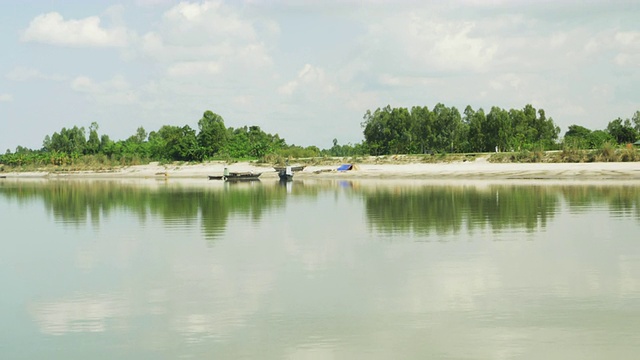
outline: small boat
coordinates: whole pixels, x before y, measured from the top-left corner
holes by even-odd
[[[303,171],[306,166],[302,165],[304,166],[290,166],[292,172],[296,172]],[[286,170],[286,166],[282,167],[275,167],[273,168],[278,172],[285,170]]]
[[[293,171],[290,169],[292,168],[288,166],[284,169],[282,169],[278,171],[278,173],[280,181],[292,181],[293,179]]]
[[[209,180],[237,181],[254,181],[259,180],[259,178],[262,173],[244,172],[230,172],[225,168],[224,174],[220,176],[208,176]]]
[[[296,172],[304,170],[305,166],[290,166],[288,165],[284,167],[274,167],[274,168],[278,173],[280,181],[291,181],[293,178],[294,172]]]

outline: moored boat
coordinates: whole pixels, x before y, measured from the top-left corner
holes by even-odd
[[[296,172],[303,171],[306,166],[302,165],[303,166],[290,166],[292,172]],[[285,170],[286,170],[286,166],[278,167],[277,166],[273,168],[278,172]]]
[[[208,176],[209,180],[237,181],[254,181],[259,180],[259,178],[262,173],[244,172],[227,172],[229,173],[219,176],[211,176],[213,175]]]
[[[292,181],[293,179],[293,171],[291,166],[287,165],[285,168],[281,168],[277,169],[280,181]]]

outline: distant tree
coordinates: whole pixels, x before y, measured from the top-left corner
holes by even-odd
[[[434,117],[434,115],[427,106],[416,106],[411,108],[411,115],[412,119],[411,124],[411,131],[417,152],[423,153],[423,154],[434,150],[435,146]]]
[[[47,152],[51,151],[51,137],[48,135],[47,134],[43,140],[42,149],[42,151]]]
[[[228,139],[227,134],[227,130],[224,124],[224,120],[220,115],[216,114],[209,110],[204,112],[204,113],[202,118],[198,121],[199,132],[197,136],[197,141],[200,147],[202,147],[205,156],[210,157],[219,153],[227,144]]]
[[[153,132],[149,134],[150,149],[153,157],[157,159],[181,161],[190,161],[196,158],[195,154],[198,145],[196,137],[195,130],[191,129],[188,125],[181,127],[175,126],[163,125],[157,132]]]
[[[536,142],[544,147],[544,148],[549,149],[553,147],[560,133],[560,127],[556,126],[552,118],[550,116],[547,120],[545,113],[543,109],[538,109],[538,117],[535,122],[535,127],[537,131],[537,137]]]
[[[612,143],[616,140],[609,133],[603,130],[594,130],[589,134],[587,138],[588,142],[588,148],[593,149],[601,148],[605,143]]]
[[[623,121],[620,117],[608,123],[607,132],[615,139],[618,144],[630,143],[634,142],[638,135],[637,131],[634,128],[631,124],[631,120],[627,119]]]
[[[50,151],[55,151],[68,154],[83,154],[86,144],[85,130],[81,127],[74,126],[73,128],[69,129],[63,127],[59,133],[54,133],[51,137],[48,146]]]
[[[494,106],[486,117],[485,143],[491,151],[496,148],[503,151],[510,150],[509,142],[510,142],[512,131],[508,112],[505,110]]]
[[[103,134],[100,139],[100,152],[104,153],[107,148],[113,143],[107,134]]]
[[[85,149],[85,154],[95,154],[99,152],[100,148],[100,139],[97,131],[99,126],[96,122],[92,122],[91,126],[89,128],[89,138],[86,144]]]
[[[569,126],[567,131],[564,136],[564,141],[565,145],[575,148],[590,148],[589,136],[590,136],[592,132],[591,130],[579,125],[574,124]]]
[[[364,121],[360,124],[363,130],[365,141],[372,155],[380,155],[389,153],[389,142],[391,139],[391,131],[388,125],[388,119],[390,116],[391,108],[388,104],[385,108],[379,108],[372,112],[368,109],[363,117]]]
[[[468,140],[470,151],[486,152],[492,150],[485,144],[487,136],[485,133],[487,125],[486,122],[486,116],[483,109],[481,108],[475,111],[468,105],[465,109],[465,121],[468,125]]]
[[[637,133],[640,134],[640,110],[635,112],[631,120]]]
[[[132,142],[138,143],[142,143],[147,140],[148,135],[144,127],[141,126],[136,129],[136,133],[129,138],[128,140]]]
[[[407,108],[392,108],[388,105],[385,107],[376,109],[373,113],[368,110],[363,117],[364,121],[361,125],[364,129],[365,142],[373,155],[380,155],[394,153],[408,153],[416,150],[419,144],[414,142],[415,138],[414,133],[416,128],[413,124],[412,117]]]
[[[571,137],[586,138],[592,131],[589,129],[579,125],[569,125],[568,130],[565,134],[565,138],[567,137]]]

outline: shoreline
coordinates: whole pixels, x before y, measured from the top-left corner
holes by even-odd
[[[295,173],[294,179],[381,179],[440,180],[605,180],[625,180],[640,181],[640,162],[551,163],[491,163],[482,158],[475,161],[439,163],[355,164],[355,169],[346,171],[337,171],[338,165],[309,165],[302,171]],[[209,162],[195,165],[161,165],[154,163],[126,167],[109,171],[40,172],[9,172],[0,174],[8,179],[33,178],[61,179],[68,178],[99,178],[103,179],[142,178],[207,179],[209,175],[222,175],[225,166],[232,172],[247,172],[262,173],[260,179],[275,179],[279,177],[272,166],[243,162],[226,165],[220,162]]]

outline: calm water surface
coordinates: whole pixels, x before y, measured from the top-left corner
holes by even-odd
[[[1,323],[0,357],[4,359],[185,359],[219,358],[276,359],[637,359],[640,353],[640,185],[505,184],[473,183],[467,185],[408,181],[294,182],[284,186],[270,181],[242,184],[227,184],[206,181],[106,180],[57,181],[0,179],[0,313]]]

